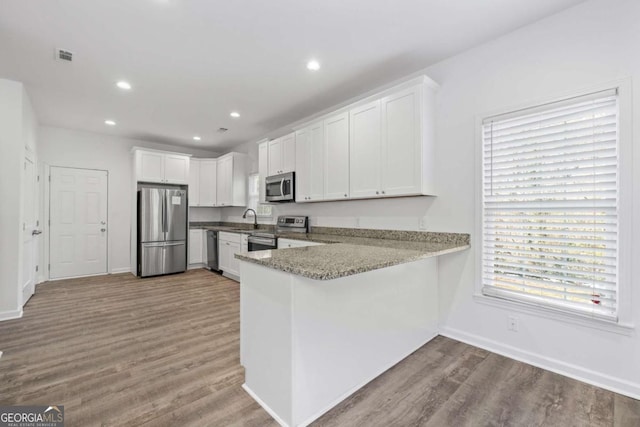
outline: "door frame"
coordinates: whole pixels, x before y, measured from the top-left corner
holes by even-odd
[[[109,207],[109,171],[104,169],[72,167],[66,166],[51,165],[44,163],[44,218],[43,222],[44,250],[43,276],[45,281],[53,281],[64,280],[79,277],[87,277],[111,274],[110,256],[109,256],[111,236],[110,230],[111,220],[111,213]],[[107,216],[106,267],[106,272],[93,275],[76,276],[58,279],[51,279],[50,274],[50,233],[51,193],[50,189],[51,185],[51,168],[60,168],[67,169],[86,170],[104,172],[107,174],[107,198],[106,202]]]
[[[34,229],[40,228],[40,211],[39,188],[39,171],[37,159],[37,153],[32,150],[29,147],[25,147],[23,159],[26,169],[26,161],[29,160],[33,165],[33,180],[34,188],[30,189],[26,189],[26,182],[24,182],[24,169],[21,173],[22,192],[29,191],[35,191],[33,202],[34,216],[35,224]],[[20,274],[19,305],[22,310],[31,297],[35,294],[35,290],[40,281],[40,270],[32,271],[33,282],[32,287],[33,291],[25,301],[24,296],[24,277]],[[40,260],[39,261],[41,239],[36,235],[31,234],[32,244],[32,254],[33,268],[39,268]],[[21,234],[20,240],[21,262],[20,268],[22,273],[24,266],[24,234]],[[20,221],[23,226],[22,231],[24,233],[25,216],[24,205],[24,198],[21,201],[21,216]]]

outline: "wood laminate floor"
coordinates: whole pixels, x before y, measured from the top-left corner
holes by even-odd
[[[25,309],[23,318],[0,323],[0,405],[64,404],[67,426],[277,426],[268,414],[241,389],[244,373],[239,363],[239,284],[203,270],[195,270],[179,275],[141,280],[126,274],[52,282],[40,285]],[[640,402],[439,336],[348,398],[313,424],[320,426],[640,426]]]

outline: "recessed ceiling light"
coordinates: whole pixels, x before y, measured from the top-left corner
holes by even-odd
[[[316,60],[310,60],[307,64],[307,68],[312,71],[316,71],[320,69],[320,63]]]
[[[198,141],[202,140],[201,139],[201,137],[199,136],[193,136],[193,140]]]
[[[116,122],[112,120],[105,120],[104,124],[111,126],[115,126],[116,124]]]
[[[130,90],[131,88],[131,84],[125,81],[118,81],[116,84],[118,88],[125,90]]]
[[[240,114],[238,112],[234,111],[230,113],[230,116],[234,118],[239,118],[240,116]]]

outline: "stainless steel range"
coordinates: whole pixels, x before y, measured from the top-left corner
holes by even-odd
[[[277,249],[277,237],[272,233],[259,232],[255,232],[250,234],[248,238],[248,252],[256,251],[273,249]]]
[[[304,216],[278,216],[276,224],[276,233],[308,233],[309,225],[308,217]],[[255,232],[248,237],[248,251],[257,251],[262,250],[277,249],[277,237],[275,233]]]

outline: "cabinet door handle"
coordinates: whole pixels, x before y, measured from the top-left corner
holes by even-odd
[[[376,195],[380,194],[379,193],[379,191],[376,191]]]
[[[385,191],[382,191],[382,194],[385,194]]]
[[[344,194],[344,197],[348,197],[347,194]]]

